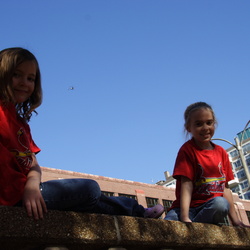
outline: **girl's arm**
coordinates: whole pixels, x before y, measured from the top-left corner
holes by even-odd
[[[47,210],[46,205],[42,196],[40,189],[41,175],[41,171],[40,167],[37,162],[35,154],[32,155],[33,161],[32,166],[27,176],[27,181],[24,189],[23,200],[23,205],[26,209],[28,216],[32,217],[33,216],[35,220],[36,219],[42,219],[43,217],[43,213],[48,211]]]
[[[228,186],[228,184],[226,184],[224,191],[224,195],[223,193],[224,198],[226,198],[229,203],[230,207],[229,212],[229,216],[231,221],[233,225],[233,226],[250,227],[250,226],[246,225],[242,222],[239,219],[236,213],[233,201],[232,193]]]
[[[189,211],[191,199],[193,189],[193,185],[191,180],[186,177],[182,176],[181,179],[181,185],[180,202],[180,220],[183,222],[192,222],[189,217]]]

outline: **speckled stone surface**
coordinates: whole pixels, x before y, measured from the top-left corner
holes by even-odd
[[[237,228],[225,226],[220,227],[214,225],[198,223],[185,224],[180,222],[128,217],[124,216],[115,216],[69,212],[49,211],[43,220],[36,221],[31,218],[28,218],[23,208],[17,208],[0,206],[0,249],[7,250],[71,250],[126,249],[130,250],[147,249],[163,250],[176,249],[190,250],[195,249],[250,249],[250,229],[246,228]]]

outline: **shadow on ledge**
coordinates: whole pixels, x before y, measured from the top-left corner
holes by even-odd
[[[143,250],[151,249],[158,250],[180,249],[184,250],[203,249],[250,249],[250,229],[246,228],[238,228],[226,226],[221,227],[209,224],[195,223],[187,224],[175,221],[167,221],[159,219],[149,219],[120,216],[115,216],[96,214],[88,214],[71,212],[53,211],[49,211],[43,220],[36,221],[31,218],[28,218],[23,208],[10,207],[0,206],[0,249],[7,250],[102,250],[110,249]]]

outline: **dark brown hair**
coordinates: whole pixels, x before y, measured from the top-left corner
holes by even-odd
[[[15,69],[16,71],[17,66],[26,61],[33,61],[36,65],[36,69],[35,86],[34,90],[32,94],[28,100],[22,103],[16,105],[16,109],[19,116],[23,118],[27,121],[29,121],[32,115],[32,111],[36,113],[35,109],[42,104],[42,98],[41,76],[38,62],[35,56],[29,51],[25,49],[18,47],[13,47],[15,48],[10,48],[0,51],[0,100],[2,105],[6,105],[10,103],[15,103],[12,88],[12,79]]]

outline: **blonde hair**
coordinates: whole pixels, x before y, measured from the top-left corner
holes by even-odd
[[[14,97],[12,87],[12,79],[15,69],[16,71],[17,66],[26,61],[33,61],[36,65],[36,69],[35,86],[34,90],[32,94],[28,100],[22,103],[16,105],[16,110],[19,116],[26,120],[28,122],[32,116],[32,112],[38,113],[34,110],[41,105],[42,101],[42,97],[41,76],[38,62],[35,56],[29,51],[25,49],[18,47],[8,48],[0,51],[0,100],[2,105],[7,105],[10,103],[14,103]]]
[[[214,120],[214,124],[217,125],[217,121],[215,115],[215,114],[211,106],[208,104],[204,102],[197,102],[192,104],[187,107],[184,113],[184,122],[185,120],[184,126],[186,134],[187,136],[189,133],[187,129],[190,124],[190,120],[191,114],[195,111],[199,109],[206,109],[210,111],[211,111]]]

